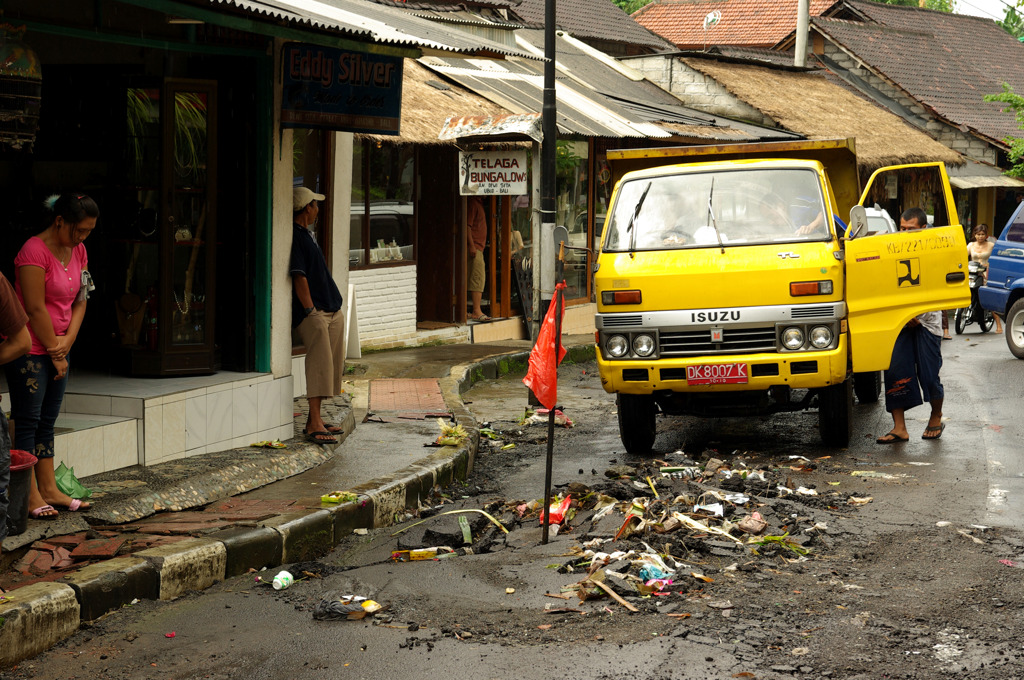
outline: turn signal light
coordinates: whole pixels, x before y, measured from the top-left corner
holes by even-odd
[[[833,293],[833,284],[831,280],[823,280],[825,281],[793,282],[790,283],[790,296],[821,295],[828,295]]]
[[[606,291],[602,292],[602,304],[607,305],[636,304],[640,304],[642,300],[641,290],[615,290],[613,291]]]

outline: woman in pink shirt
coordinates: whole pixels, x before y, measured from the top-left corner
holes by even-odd
[[[87,269],[87,254],[83,242],[95,228],[99,212],[94,200],[83,194],[65,194],[48,199],[45,206],[49,212],[47,229],[27,241],[15,258],[17,294],[29,316],[29,327],[32,343],[30,354],[8,364],[6,370],[12,405],[11,415],[14,422],[14,448],[32,452],[38,458],[29,497],[29,514],[33,519],[57,517],[57,507],[75,511],[88,508],[89,504],[71,498],[57,488],[54,465],[54,425],[60,410],[67,381],[70,353],[84,318],[90,280]]]

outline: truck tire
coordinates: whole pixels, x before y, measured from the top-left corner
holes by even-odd
[[[656,409],[653,397],[649,395],[639,395],[619,394],[617,398],[618,412],[618,419],[620,438],[627,452],[634,455],[645,455],[651,452],[656,436],[656,425],[655,421]]]
[[[1024,359],[1024,298],[1018,300],[1012,305],[1005,318],[1005,337],[1010,351],[1017,359]]]
[[[819,432],[825,446],[846,447],[849,443],[852,433],[853,407],[853,381],[849,379],[840,384],[827,387],[820,390],[818,398],[819,420]]]
[[[859,403],[866,404],[878,402],[882,383],[881,371],[866,373],[855,373],[853,380],[854,392]]]

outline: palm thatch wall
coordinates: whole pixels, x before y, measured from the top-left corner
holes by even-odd
[[[787,71],[747,64],[726,63],[696,58],[683,58],[684,63],[720,83],[735,96],[760,110],[786,128],[814,139],[854,137],[861,171],[869,171],[885,165],[938,161],[957,166],[964,162],[960,154],[912,127],[901,118],[831,82],[819,73],[800,71]]]

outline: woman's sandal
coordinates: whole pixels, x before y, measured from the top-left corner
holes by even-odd
[[[47,504],[31,510],[29,512],[29,516],[33,519],[39,519],[48,520],[55,519],[59,514],[55,508],[51,505]]]

